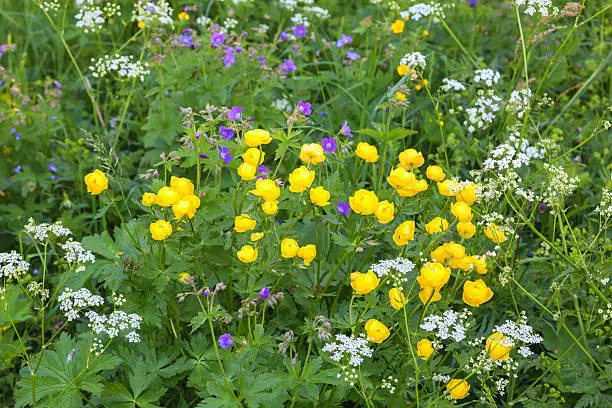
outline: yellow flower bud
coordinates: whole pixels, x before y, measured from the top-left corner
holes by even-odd
[[[430,287],[422,287],[419,292],[419,297],[422,303],[425,304],[436,302],[440,300],[441,300],[441,295],[439,289],[435,289]]]
[[[434,351],[433,345],[431,341],[427,339],[421,339],[417,344],[417,355],[422,358],[421,359],[426,361],[427,360],[433,355]]]
[[[234,230],[240,233],[252,230],[256,227],[256,220],[252,219],[250,215],[246,214],[242,214],[235,217]]]
[[[355,151],[356,155],[367,162],[372,163],[378,161],[379,157],[378,155],[376,146],[371,145],[365,142],[359,142]]]
[[[177,279],[179,283],[186,285],[193,283],[194,279],[193,278],[190,274],[186,272],[183,272],[179,274],[179,278]]]
[[[321,186],[311,189],[309,194],[311,202],[315,205],[321,207],[329,205],[330,194],[324,187]]]
[[[504,228],[493,223],[485,228],[484,230],[486,237],[494,243],[498,244],[506,241],[505,233],[504,232]]]
[[[437,183],[438,190],[441,195],[449,197],[453,197],[456,195],[457,189],[458,188],[457,183],[451,180],[447,179],[445,180]]]
[[[349,203],[352,210],[358,214],[367,215],[374,213],[378,204],[378,199],[376,195],[373,191],[369,191],[364,189],[360,189],[354,193],[354,195],[349,198]]]
[[[251,233],[250,238],[250,240],[254,242],[258,241],[263,238],[264,234],[263,232],[259,232],[257,233]]]
[[[293,171],[289,176],[289,181],[290,185],[289,190],[292,192],[300,193],[309,188],[312,184],[315,176],[315,172],[307,169],[305,166],[301,166]]]
[[[450,278],[451,274],[451,268],[445,267],[441,264],[436,262],[427,262],[421,267],[419,276],[417,276],[417,280],[421,287],[428,287],[436,289],[440,289],[447,283]]]
[[[426,177],[431,180],[433,181],[440,182],[444,180],[446,176],[443,169],[439,166],[435,165],[431,165],[427,167],[426,172]]]
[[[305,265],[308,266],[316,256],[316,249],[315,245],[311,244],[307,245],[299,248],[297,255],[301,258],[303,259]]]
[[[184,197],[175,202],[172,206],[173,213],[176,218],[184,217],[189,215],[188,214],[192,213],[192,203],[188,197]]]
[[[163,240],[167,238],[171,235],[172,231],[172,227],[170,223],[163,220],[159,220],[154,223],[150,223],[150,232],[153,239],[159,241]]]
[[[424,164],[424,158],[421,152],[414,149],[407,149],[401,152],[399,156],[400,166],[404,168],[404,169],[408,171],[421,166]]]
[[[251,190],[250,192],[255,195],[261,197],[266,201],[276,200],[279,198],[281,191],[280,189],[273,180],[260,178],[256,181],[255,186],[255,190]]]
[[[470,222],[459,222],[457,225],[457,231],[460,236],[465,239],[469,239],[473,237],[474,236],[476,232],[476,228],[474,224]]]
[[[476,188],[476,184],[471,183],[466,187],[457,192],[455,196],[457,201],[461,201],[467,203],[468,205],[472,205],[476,201],[477,197]]]
[[[447,390],[451,398],[456,400],[465,398],[469,394],[470,387],[469,383],[463,379],[453,379],[448,382],[447,386]]]
[[[83,178],[87,187],[87,191],[93,195],[99,195],[104,191],[108,189],[108,180],[104,173],[97,169],[93,172],[88,174]]]
[[[416,182],[416,177],[413,172],[408,171],[402,167],[398,167],[391,170],[387,180],[392,187],[396,189],[403,188],[407,188],[413,186]]]
[[[409,69],[407,65],[403,64],[402,64],[397,67],[397,72],[400,76],[404,76],[408,74],[409,73]]]
[[[257,171],[257,166],[246,162],[244,162],[239,166],[237,170],[238,174],[243,180],[247,181],[252,180],[256,177]]]
[[[376,343],[381,343],[389,337],[390,333],[389,329],[381,322],[375,319],[370,319],[365,323],[365,328],[367,335],[368,340],[370,340]]]
[[[179,200],[179,194],[175,189],[171,187],[164,186],[161,187],[156,196],[156,204],[162,207],[170,207]]]
[[[258,250],[253,248],[251,245],[245,245],[241,247],[241,248],[237,253],[237,255],[240,261],[245,263],[249,263],[253,262],[257,259],[258,255]]]
[[[486,260],[484,257],[480,256],[473,256],[473,262],[472,260],[474,270],[479,274],[483,275],[487,273],[487,267]]]
[[[295,239],[289,238],[284,238],[281,243],[281,255],[283,258],[287,258],[287,259],[295,257],[298,253],[299,249],[299,245],[297,241]]]
[[[269,132],[265,130],[261,129],[255,129],[245,132],[245,142],[247,146],[252,147],[257,147],[263,144],[269,144],[272,140]]]
[[[354,272],[350,274],[351,286],[356,293],[360,295],[365,295],[376,289],[379,283],[379,280],[375,273],[371,270],[368,270],[368,273]]]
[[[153,193],[148,192],[144,193],[142,197],[141,202],[143,205],[148,207],[153,205],[154,204],[155,204],[156,199],[156,195]]]
[[[443,218],[439,217],[436,217],[428,223],[426,225],[426,229],[427,233],[432,234],[441,232],[445,231],[448,227],[449,224],[447,220]]]
[[[278,211],[278,201],[276,200],[273,200],[269,201],[265,201],[262,205],[261,207],[263,212],[267,215],[275,215]]]
[[[244,162],[248,163],[254,166],[258,166],[262,164],[264,160],[265,154],[264,152],[257,148],[249,148],[241,157],[243,158]]]
[[[391,24],[391,31],[395,34],[399,34],[403,32],[404,30],[405,24],[404,20],[398,19]]]
[[[394,232],[393,240],[397,246],[403,246],[407,245],[408,241],[414,240],[415,226],[415,221],[406,221],[397,226]]]
[[[374,214],[378,221],[382,224],[387,224],[394,219],[394,211],[395,209],[394,204],[386,200],[385,201],[379,202],[374,213]]]
[[[512,346],[509,339],[499,332],[495,332],[486,339],[486,349],[487,355],[491,358],[495,360],[501,360],[503,361],[508,359],[510,351],[512,350]]]
[[[170,183],[170,187],[176,191],[180,197],[191,195],[194,193],[194,185],[189,179],[172,176]]]
[[[479,279],[475,281],[466,281],[464,285],[462,298],[464,302],[470,306],[474,307],[478,307],[483,304],[489,301],[493,296],[493,292],[486,284],[482,279]]]
[[[398,310],[402,309],[407,302],[406,298],[401,289],[397,288],[392,288],[389,292],[389,298],[391,306],[395,309]]]
[[[309,163],[315,165],[319,164],[325,161],[326,157],[323,148],[321,144],[313,143],[308,144],[304,144],[301,148],[300,155],[299,154],[300,159],[306,163]]]

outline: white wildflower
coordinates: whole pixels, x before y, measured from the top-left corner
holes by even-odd
[[[446,310],[442,316],[432,315],[426,317],[420,327],[429,332],[435,332],[434,335],[440,339],[445,340],[451,338],[458,342],[463,341],[466,337],[465,332],[469,326],[467,319],[471,316],[471,312],[465,310],[460,313],[452,310]]]
[[[168,25],[173,26],[173,20],[172,18],[173,10],[170,6],[167,0],[136,0],[132,17],[132,21],[144,22],[145,26],[150,25]]]
[[[323,348],[323,351],[330,354],[331,359],[338,362],[344,358],[348,358],[348,364],[354,367],[358,367],[363,361],[365,357],[371,357],[374,351],[368,346],[368,342],[364,337],[347,336],[343,334],[338,334],[335,336],[336,342],[327,343]]]
[[[114,74],[118,76],[122,79],[127,79],[138,78],[142,81],[144,81],[144,76],[149,74],[148,63],[142,63],[139,61],[134,61],[133,56],[121,56],[117,54],[113,57],[107,55],[96,60],[97,59],[91,58],[92,64],[89,68],[95,78],[102,78],[109,74]]]
[[[104,299],[100,296],[92,294],[88,289],[84,288],[74,291],[72,289],[66,288],[62,294],[57,298],[60,305],[60,309],[64,312],[68,321],[76,320],[79,316],[79,312],[84,309],[102,305],[104,304]]]
[[[20,254],[15,251],[11,251],[10,253],[0,253],[0,276],[8,279],[11,278],[16,280],[28,270],[30,266],[30,264],[22,258]]]
[[[91,251],[85,249],[80,242],[74,241],[70,239],[64,244],[59,244],[60,247],[66,251],[64,258],[69,264],[76,263],[82,264],[87,262],[93,263],[95,262],[95,258]]]
[[[454,79],[450,78],[444,78],[443,81],[444,84],[440,87],[443,91],[448,92],[452,90],[452,91],[459,92],[463,91],[466,89],[464,85],[460,82]]]
[[[501,77],[500,73],[494,70],[488,68],[486,69],[476,70],[475,72],[474,81],[477,83],[484,83],[488,87],[492,87],[493,85],[498,83]]]
[[[514,90],[511,94],[506,106],[506,111],[510,113],[515,114],[519,118],[523,118],[524,114],[529,108],[532,96],[532,91],[528,88],[518,90]]]
[[[33,234],[33,238],[41,242],[44,242],[51,237],[60,238],[58,237],[68,236],[72,234],[70,230],[66,228],[62,225],[62,221],[60,220],[52,224],[44,223],[40,224],[36,224],[33,218],[30,218],[27,225],[25,225],[25,231],[32,236]]]
[[[419,68],[426,68],[426,61],[424,55],[419,52],[409,53],[405,54],[403,58],[400,61],[400,65],[407,65],[410,69]]]
[[[514,0],[514,2],[518,7],[524,6],[526,7],[524,11],[525,14],[532,16],[537,13],[544,17],[548,16],[552,7],[552,0]]]

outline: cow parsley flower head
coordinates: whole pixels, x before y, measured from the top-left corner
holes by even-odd
[[[471,312],[465,308],[461,313],[451,310],[447,310],[441,316],[435,315],[431,315],[426,317],[420,327],[421,328],[429,332],[434,332],[434,335],[441,340],[445,340],[451,338],[458,343],[466,338],[465,333],[469,325],[468,319],[471,317]]]
[[[406,65],[410,69],[420,68],[422,69],[426,67],[426,62],[425,58],[421,53],[417,51],[418,52],[409,53],[405,54],[403,58],[400,61],[400,65]]]
[[[484,83],[487,87],[491,87],[499,82],[501,75],[500,73],[494,70],[486,68],[488,69],[475,70],[474,81],[477,83]]]
[[[110,338],[114,338],[121,334],[123,334],[128,341],[132,343],[140,342],[139,334],[135,331],[140,329],[142,318],[136,314],[129,314],[123,311],[114,311],[107,315],[103,314],[99,314],[93,310],[89,310],[85,314],[89,322],[89,326],[96,335],[106,334]]]
[[[612,218],[612,190],[603,187],[602,191],[600,204],[595,208],[595,211],[605,218]]]
[[[74,241],[71,238],[63,244],[59,244],[60,247],[66,251],[64,258],[69,264],[78,263],[78,264],[91,263],[95,263],[95,258],[91,251],[85,249],[80,242]]]
[[[536,334],[531,326],[527,324],[526,312],[522,311],[517,322],[508,320],[503,324],[494,328],[493,331],[501,333],[508,338],[508,345],[513,346],[520,344],[524,345],[519,348],[518,353],[526,357],[534,353],[526,346],[542,343],[543,339],[540,335]]]
[[[371,265],[370,269],[380,278],[382,278],[388,275],[390,284],[394,287],[402,287],[402,283],[406,282],[408,279],[406,275],[414,270],[415,264],[406,258],[397,257],[399,258],[383,260]]]
[[[96,32],[103,28],[105,22],[115,16],[121,16],[121,10],[119,5],[114,3],[108,2],[102,6],[95,0],[77,0],[77,4],[78,10],[75,16],[76,21],[76,26],[83,29],[84,32]]]
[[[91,58],[92,65],[89,68],[95,78],[103,78],[109,74],[113,74],[117,76],[121,79],[129,79],[138,78],[142,81],[144,81],[144,76],[149,74],[148,63],[144,63],[134,60],[133,56],[121,56],[117,54],[114,56],[107,55],[98,59]]]
[[[529,108],[531,101],[532,95],[532,91],[528,88],[518,90],[514,90],[511,94],[506,106],[506,111],[512,114],[514,114],[519,118],[523,118],[524,115]]]
[[[524,14],[532,16],[538,12],[543,18],[549,15],[553,6],[551,0],[514,0],[514,3],[519,7],[525,6]]]
[[[542,166],[548,173],[548,182],[546,183],[546,187],[543,193],[543,202],[548,206],[553,208],[553,212],[559,211],[563,206],[566,199],[576,190],[579,179],[576,177],[570,177],[561,166],[556,166],[546,163]]]
[[[23,260],[20,254],[15,251],[11,251],[10,253],[0,253],[0,277],[18,279],[22,275],[29,269],[30,265],[27,261]]]
[[[336,342],[327,343],[322,350],[330,354],[331,359],[338,362],[346,358],[348,359],[348,364],[354,367],[360,366],[364,359],[364,357],[372,357],[373,351],[368,345],[368,340],[363,337],[347,336],[343,334],[338,334],[335,336]]]
[[[493,91],[489,90],[488,91],[478,90],[478,97],[472,106],[464,110],[467,115],[467,119],[463,122],[467,129],[471,134],[477,130],[482,130],[488,128],[490,124],[494,121],[496,113],[501,109],[501,104],[502,100],[499,96],[495,95]]]
[[[68,321],[71,321],[77,319],[81,310],[90,308],[96,306],[100,306],[104,304],[104,299],[100,296],[92,294],[88,289],[84,288],[74,291],[67,287],[62,294],[57,298],[60,305],[60,310],[64,312]]]
[[[150,25],[168,25],[173,26],[173,20],[172,18],[173,10],[170,6],[167,0],[137,0],[133,10],[132,21],[144,22],[145,26]]]
[[[444,84],[440,87],[443,91],[448,92],[452,91],[459,92],[463,91],[466,89],[464,85],[460,82],[454,79],[450,78],[444,78],[443,81]]]
[[[37,225],[33,218],[30,218],[25,226],[25,231],[35,239],[41,242],[45,242],[50,238],[57,238],[72,235],[71,231],[63,226],[61,219],[52,224],[42,223]]]

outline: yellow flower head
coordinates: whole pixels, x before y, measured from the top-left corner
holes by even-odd
[[[309,193],[311,202],[315,205],[321,207],[329,205],[330,194],[323,186],[319,186],[311,189]]]
[[[389,337],[390,333],[389,329],[381,322],[375,319],[370,319],[365,323],[365,328],[367,335],[368,340],[370,340],[376,343],[381,343]]]
[[[472,215],[471,207],[467,203],[460,201],[452,204],[451,207],[451,213],[461,222],[471,222],[473,216]]]
[[[237,253],[237,255],[240,261],[245,263],[249,263],[253,262],[257,259],[258,255],[258,250],[253,248],[251,245],[245,245],[241,247],[241,248]]]
[[[159,220],[154,223],[150,223],[150,232],[153,239],[159,241],[163,240],[167,238],[171,235],[172,231],[172,227],[170,223],[163,220]]]
[[[458,187],[457,183],[451,180],[447,179],[445,180],[437,183],[439,193],[444,196],[451,197],[455,196],[457,191]]]
[[[412,197],[421,192],[427,190],[428,186],[426,180],[422,179],[417,181],[412,185],[406,187],[402,187],[398,188],[398,192],[401,197]]]
[[[189,179],[172,176],[171,178],[170,185],[179,195],[181,197],[192,195],[194,192],[194,185]]]
[[[172,209],[175,217],[178,218],[187,216],[192,219],[195,214],[196,209],[200,207],[200,200],[196,195],[184,196],[186,197],[181,198],[172,205]]]
[[[153,205],[154,204],[155,204],[156,199],[156,195],[153,193],[148,192],[144,193],[142,197],[141,202],[143,205],[148,207]]]
[[[359,189],[361,190],[356,191],[353,196],[349,197],[349,202],[351,209],[355,212],[359,214],[366,215],[373,214],[378,204],[378,199],[376,195],[373,191],[363,189]]]
[[[178,192],[174,188],[166,186],[161,187],[156,196],[156,204],[162,207],[170,207],[179,200],[180,197]]]
[[[469,239],[473,237],[474,236],[476,232],[476,228],[474,224],[470,222],[459,222],[457,225],[457,231],[460,236],[465,239]]]
[[[250,215],[246,214],[242,214],[235,217],[234,230],[240,233],[252,230],[256,227],[256,220],[252,219]]]
[[[270,134],[267,130],[259,129],[254,129],[246,132],[244,138],[245,136],[245,142],[247,146],[252,147],[258,147],[263,144],[269,144],[272,140]]]
[[[387,180],[392,187],[396,189],[403,188],[408,188],[412,186],[416,183],[416,177],[413,172],[408,171],[402,167],[398,167],[391,170]]]
[[[427,262],[421,267],[419,276],[417,276],[417,280],[421,288],[428,287],[436,289],[440,289],[447,283],[450,278],[451,274],[451,268],[445,267],[441,264],[436,262]]]
[[[183,272],[179,274],[179,278],[177,279],[179,283],[186,285],[193,283],[194,279],[193,278],[190,274],[186,272]]]
[[[264,160],[265,154],[264,152],[257,148],[249,148],[241,157],[243,158],[244,162],[248,163],[254,166],[258,166],[262,164]]]
[[[289,190],[292,192],[300,193],[309,188],[312,184],[315,176],[315,172],[311,170],[308,170],[305,166],[301,166],[293,171],[289,176],[289,181],[290,185]]]
[[[379,284],[379,280],[375,273],[371,270],[368,270],[368,273],[354,272],[350,274],[351,286],[356,293],[360,295],[365,295],[376,289]]]
[[[509,339],[499,332],[495,332],[486,339],[486,349],[487,355],[491,358],[495,360],[499,360],[503,361],[508,359],[510,351],[512,350],[512,345]]]
[[[466,281],[464,285],[462,298],[464,302],[470,306],[474,307],[478,307],[483,304],[489,301],[493,296],[493,292],[486,284],[482,279],[479,279],[475,281]]]
[[[299,248],[297,255],[298,256],[303,259],[305,265],[308,266],[316,256],[316,249],[315,245],[311,244],[309,244]]]
[[[247,181],[252,180],[256,177],[257,171],[257,166],[249,163],[248,162],[244,162],[239,166],[237,171],[239,176],[244,180]]]
[[[470,385],[466,380],[462,379],[453,379],[448,382],[447,386],[447,390],[451,398],[456,400],[465,398],[468,394],[470,389]]]
[[[278,200],[271,200],[269,201],[265,201],[262,205],[261,207],[263,212],[267,215],[275,215],[278,211]]]
[[[256,181],[255,186],[255,190],[251,190],[250,192],[255,195],[261,197],[266,201],[270,201],[277,200],[280,196],[281,190],[273,180],[260,178]]]
[[[401,102],[402,101],[406,100],[406,94],[400,91],[397,91],[395,95],[396,99]]]
[[[419,292],[419,297],[422,303],[425,304],[436,302],[442,299],[441,298],[440,290],[429,287],[422,287]]]
[[[433,181],[440,182],[444,180],[446,176],[443,169],[439,166],[435,165],[431,165],[427,167],[426,172],[426,177],[431,180]]]
[[[356,155],[367,162],[372,163],[377,162],[379,158],[376,146],[371,145],[366,142],[359,142],[355,151]]]
[[[378,203],[376,208],[374,214],[378,221],[382,224],[387,224],[394,219],[394,213],[395,209],[394,204],[386,200]]]
[[[477,186],[473,183],[471,183],[467,186],[459,189],[455,195],[457,201],[461,201],[466,203],[471,206],[477,199]]]
[[[388,293],[391,306],[395,309],[398,310],[402,309],[407,302],[406,298],[401,289],[393,287]]]
[[[407,65],[406,64],[402,64],[397,67],[397,72],[400,76],[404,76],[408,74],[410,71]]]
[[[472,260],[473,267],[475,271],[479,274],[483,275],[487,273],[488,272],[487,267],[486,259],[485,258],[481,256],[475,255]]]
[[[439,217],[436,217],[428,223],[426,225],[426,229],[427,233],[431,234],[438,233],[445,231],[448,227],[449,224],[447,220],[443,218]]]
[[[415,168],[421,167],[424,163],[424,158],[421,152],[419,152],[414,149],[407,149],[401,152],[399,156],[400,166],[409,171]]]
[[[494,243],[498,244],[506,241],[505,233],[504,232],[504,228],[493,223],[486,227],[484,230],[486,237]]]
[[[281,257],[289,259],[294,257],[298,254],[299,248],[299,244],[295,239],[289,238],[284,238],[281,243]]]
[[[189,20],[190,18],[189,14],[183,11],[178,14],[178,19],[181,21],[185,20]]]
[[[431,341],[427,339],[421,339],[417,344],[417,355],[422,358],[421,359],[426,361],[427,360],[433,355],[434,351],[433,345]]]
[[[395,34],[401,34],[404,30],[405,24],[404,20],[398,19],[391,24],[391,31]]]
[[[317,165],[324,162],[326,158],[323,148],[321,144],[313,143],[302,145],[299,157],[303,162],[315,165]]]
[[[250,238],[251,241],[256,242],[263,238],[264,237],[264,233],[263,232],[259,232],[257,233],[251,233]]]
[[[396,227],[393,237],[393,240],[397,246],[404,246],[408,244],[408,241],[414,240],[415,226],[415,221],[405,221]]]
[[[108,180],[104,173],[97,169],[91,173],[87,174],[84,178],[85,183],[87,187],[87,191],[93,195],[99,195],[104,191],[108,189]]]

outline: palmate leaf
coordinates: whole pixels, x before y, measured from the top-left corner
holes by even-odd
[[[42,357],[35,380],[26,369],[22,370],[23,379],[17,383],[18,388],[15,394],[17,408],[28,406],[32,405],[33,399],[32,387],[35,386],[35,397],[37,404],[44,406],[67,407],[82,407],[83,392],[98,396],[103,390],[102,378],[97,374],[101,371],[112,369],[122,363],[119,358],[105,354],[98,357],[90,356],[89,366],[87,365],[86,354],[88,344],[84,342],[76,342],[68,334],[62,334],[55,346],[55,350],[46,350],[38,357]]]

